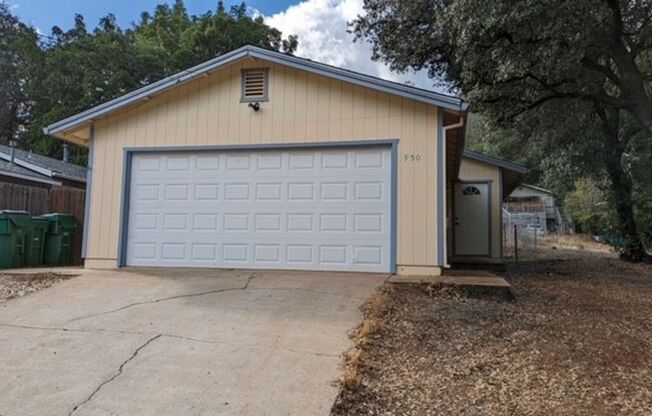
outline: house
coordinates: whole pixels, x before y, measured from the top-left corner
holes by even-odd
[[[464,150],[458,180],[455,184],[454,197],[450,199],[454,203],[455,221],[452,243],[453,258],[462,260],[466,257],[488,257],[492,259],[499,259],[503,257],[503,229],[502,222],[503,202],[519,185],[527,172],[526,168],[516,164],[468,150]]]
[[[512,187],[522,179],[523,169],[492,159],[462,161],[467,104],[458,98],[387,81],[324,64],[250,46],[246,46],[46,127],[45,133],[89,148],[90,188],[84,240],[85,267],[110,268],[122,266],[211,267],[355,271],[426,275],[438,275],[448,265],[456,247],[474,244],[474,235],[487,241],[467,250],[456,250],[459,255],[495,257],[501,255],[496,243],[501,220],[494,210],[500,205],[505,186]],[[475,215],[475,207],[481,207],[488,215]],[[466,221],[473,222],[474,227],[461,228]],[[464,194],[453,204],[455,192]],[[450,225],[454,216],[460,229]]]
[[[41,186],[35,184],[41,184],[49,186],[67,186],[85,189],[86,183],[87,168],[70,163],[66,160],[60,160],[41,155],[35,153],[4,145],[0,145],[0,177],[2,182],[14,182],[25,181],[30,182],[35,186]]]
[[[518,222],[522,224],[539,224],[544,228],[546,232],[557,232],[562,228],[563,222],[562,216],[560,210],[557,206],[555,196],[551,191],[536,186],[525,184],[519,186],[509,195],[504,204],[505,210],[509,213],[512,218],[518,218]]]

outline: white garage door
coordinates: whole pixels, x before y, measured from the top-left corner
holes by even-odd
[[[236,152],[160,153],[134,154],[132,162],[128,219],[126,264],[136,266],[219,267],[232,268],[262,268],[365,271],[390,271],[391,193],[391,173],[390,152],[387,147],[308,150],[275,150]]]

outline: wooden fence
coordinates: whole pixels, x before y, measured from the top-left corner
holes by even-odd
[[[0,209],[24,210],[33,215],[39,215],[47,213],[65,213],[74,215],[77,221],[77,227],[73,239],[72,249],[73,253],[73,264],[82,264],[81,254],[85,200],[85,190],[66,186],[56,187],[49,189],[10,183],[0,183]]]

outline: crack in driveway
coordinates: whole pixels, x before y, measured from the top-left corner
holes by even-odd
[[[165,333],[159,333],[158,336],[212,345],[222,345],[239,348],[250,348],[269,349],[289,352],[292,353],[326,357],[339,357],[339,354],[331,354],[319,352],[281,347],[275,345],[253,344],[240,344],[223,341],[202,339],[175,334]],[[4,323],[0,323],[0,327],[48,331],[90,333],[99,332],[116,333],[126,335],[150,335],[152,333],[135,331],[129,331],[100,328],[77,328],[55,327],[46,327],[10,324]]]
[[[141,345],[133,352],[131,356],[120,365],[117,372],[112,376],[108,379],[104,381],[84,400],[78,404],[73,407],[69,414],[71,416],[81,407],[91,401],[100,390],[106,385],[114,380],[122,374],[125,366],[137,356],[139,352],[156,340],[160,338],[162,334],[157,335],[148,339],[145,343]]]
[[[266,291],[297,291],[332,296],[349,298],[359,300],[366,300],[366,298],[347,294],[336,293],[311,289],[288,287],[274,287],[248,288],[251,281],[256,277],[255,273],[248,276],[246,283],[241,287],[224,288],[194,293],[178,295],[144,301],[136,302],[129,304],[110,310],[79,316],[66,321],[65,324],[69,324],[78,321],[94,317],[112,314],[119,312],[138,306],[153,304],[184,298],[204,296],[232,291],[243,291],[247,290]]]
[[[340,354],[332,354],[309,351],[289,348],[276,346],[277,345],[271,346],[259,344],[238,344],[221,341],[210,340],[206,340],[174,334],[162,334],[163,336],[171,338],[212,345],[223,345],[240,348],[251,348],[270,349],[284,351],[292,353],[316,356],[325,357],[340,357]]]
[[[145,301],[131,303],[111,310],[85,315],[71,319],[65,322],[67,324],[77,321],[93,317],[111,314],[125,310],[134,307],[149,304],[154,304],[162,302],[184,298],[204,296],[206,295],[226,292],[231,291],[239,291],[246,290],[252,279],[255,278],[255,273],[251,273],[248,277],[244,285],[240,287],[223,288],[200,292],[187,294],[177,295]]]

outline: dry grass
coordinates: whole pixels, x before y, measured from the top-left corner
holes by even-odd
[[[361,385],[362,379],[361,370],[365,363],[365,350],[369,348],[375,340],[379,339],[386,324],[386,317],[391,306],[389,296],[384,291],[379,291],[372,296],[362,307],[365,317],[364,321],[356,328],[352,337],[355,341],[354,345],[351,349],[344,353],[344,366],[343,373],[338,381],[342,395],[347,395],[354,394]]]
[[[369,325],[366,343],[356,343],[357,349],[346,354],[347,381],[332,411],[334,415],[571,415],[652,415],[652,265],[624,263],[602,247],[591,250],[592,241],[582,243],[586,249],[579,251],[577,241],[560,240],[547,247],[545,257],[510,265],[506,274],[515,292],[516,302],[468,296],[449,287],[388,284],[381,289],[381,298],[370,301],[365,308],[365,320],[380,321],[383,325]]]
[[[543,248],[574,250],[585,251],[597,253],[610,253],[612,252],[609,246],[595,241],[593,237],[585,234],[566,234],[558,235],[552,234],[542,238]]]
[[[55,284],[74,277],[74,275],[69,275],[54,273],[25,273],[18,274],[0,273],[0,302],[13,298],[24,296],[35,291],[49,287]]]

